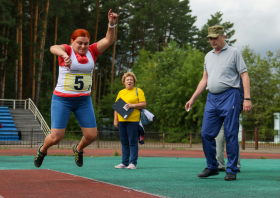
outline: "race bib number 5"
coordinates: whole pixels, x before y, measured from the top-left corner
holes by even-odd
[[[79,92],[89,91],[91,88],[92,82],[92,78],[91,74],[73,74],[68,73],[66,76],[65,80],[64,89],[68,91],[81,91]]]

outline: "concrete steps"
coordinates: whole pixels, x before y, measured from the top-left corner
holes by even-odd
[[[21,141],[26,142],[30,142],[32,139],[32,143],[35,144],[39,143],[43,141],[45,137],[44,131],[41,128],[39,121],[38,121],[30,110],[20,109],[14,109],[10,110],[10,111],[12,118],[13,116],[14,123],[19,132],[20,130],[22,138]]]

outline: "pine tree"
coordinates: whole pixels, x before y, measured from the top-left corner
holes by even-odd
[[[6,69],[8,58],[8,53],[7,55],[8,48],[10,41],[9,37],[10,33],[10,28],[14,26],[15,24],[15,19],[12,15],[12,5],[9,1],[5,0],[0,0],[0,27],[0,75],[0,91],[2,100],[4,98],[5,90],[5,82],[6,78],[5,77],[6,73]]]
[[[217,12],[213,15],[211,15],[211,19],[208,19],[207,23],[204,25],[198,33],[198,36],[196,45],[197,49],[201,50],[202,51],[206,54],[207,53],[211,50],[213,49],[209,43],[207,36],[208,34],[208,27],[214,26],[217,25],[223,25],[226,37],[225,43],[226,41],[231,47],[236,41],[236,39],[232,40],[231,39],[235,32],[234,28],[233,30],[234,23],[228,22],[223,22],[222,24],[222,15],[224,15],[220,12]]]

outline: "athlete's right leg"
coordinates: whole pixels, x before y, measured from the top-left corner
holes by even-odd
[[[58,143],[61,141],[64,135],[65,131],[65,129],[53,129],[52,127],[51,132],[46,138],[45,137],[44,144],[39,146],[36,154],[34,158],[34,165],[39,168],[42,164],[45,156],[47,155],[47,151],[49,147]]]
[[[44,143],[44,144],[38,147],[37,153],[34,159],[34,163],[36,167],[40,167],[41,166],[45,156],[47,155],[47,151],[51,146],[56,144],[60,142],[62,139],[65,133],[65,129],[71,113],[71,105],[69,105],[69,99],[53,95],[52,99],[51,108],[51,133],[45,138]]]
[[[65,128],[63,129],[56,129],[52,128],[51,131],[52,132],[48,135],[46,137],[44,141],[44,143],[40,150],[41,152],[46,153],[47,153],[47,150],[52,146],[57,144],[62,140],[65,133]]]

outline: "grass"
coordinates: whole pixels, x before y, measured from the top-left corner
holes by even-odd
[[[0,150],[9,150],[11,148],[9,148],[3,147],[5,148],[1,147],[0,146]]]
[[[115,149],[114,154],[114,156],[119,156],[119,154]]]
[[[264,156],[260,156],[260,159],[266,159],[268,158]]]

